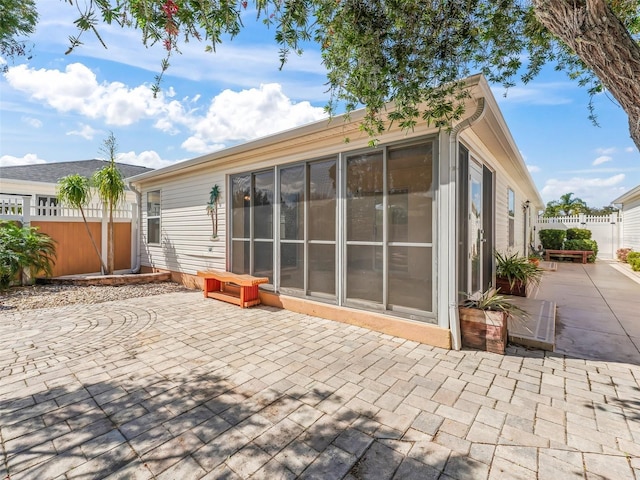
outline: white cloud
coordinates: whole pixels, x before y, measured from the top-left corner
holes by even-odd
[[[616,147],[609,147],[607,148],[597,148],[596,151],[599,155],[610,155],[618,152]]]
[[[594,160],[592,163],[593,166],[601,165],[601,164],[612,161],[614,159],[610,156],[606,155],[602,155]]]
[[[327,116],[323,108],[313,106],[306,101],[296,103],[283,93],[282,85],[276,83],[264,84],[259,87],[239,91],[225,90],[211,100],[206,111],[198,104],[203,100],[199,95],[182,99],[169,98],[160,92],[155,99],[151,88],[145,85],[131,87],[119,82],[98,82],[96,75],[83,64],[75,63],[66,66],[64,71],[53,69],[33,69],[23,65],[10,68],[5,76],[10,86],[51,107],[60,112],[74,112],[85,118],[94,120],[101,119],[108,125],[126,126],[144,120],[152,120],[154,128],[174,136],[185,130],[188,136],[182,143],[182,148],[189,152],[206,153],[223,148],[227,145],[260,137],[322,119]],[[97,131],[82,123],[82,128],[70,131],[67,135],[78,135],[91,140]],[[168,95],[175,98],[176,92],[171,88]]]
[[[182,160],[175,161],[163,160],[157,152],[150,150],[152,151],[144,151],[137,154],[133,151],[117,154],[116,159],[117,162],[133,165],[143,166],[156,169],[166,167]]]
[[[625,147],[625,152],[628,153],[632,153],[636,151],[637,150],[633,147],[627,147],[626,149]]]
[[[189,152],[201,154],[212,153],[212,152],[224,149],[226,146],[225,144],[209,143],[202,139],[194,136],[190,137],[181,144],[181,147],[185,150]]]
[[[214,98],[205,116],[196,120],[190,128],[195,134],[184,143],[188,145],[196,145],[245,141],[288,129],[304,124],[319,120],[327,116],[322,107],[314,107],[308,102],[293,103],[282,91],[282,87],[278,84],[261,85],[259,89],[254,88],[237,92],[226,90]]]
[[[536,173],[541,171],[541,169],[539,166],[533,165],[527,165],[527,168],[530,173]]]
[[[615,198],[625,191],[625,186],[621,185],[625,178],[625,174],[621,173],[605,178],[593,178],[575,177],[568,179],[548,179],[542,189],[541,193],[546,202],[552,200],[558,200],[560,196],[569,192],[573,192],[575,197],[582,198],[590,207],[598,207],[607,205]]]
[[[80,124],[80,130],[73,130],[66,133],[66,135],[73,135],[80,136],[88,140],[93,140],[96,133],[99,133],[99,130],[97,130],[88,125],[84,124]]]
[[[60,112],[75,112],[92,119],[103,118],[108,125],[129,125],[143,118],[149,118],[162,113],[166,104],[162,92],[155,99],[150,87],[143,85],[131,89],[119,82],[103,83],[99,84],[95,74],[83,64],[74,63],[66,66],[64,71],[52,69],[33,69],[23,64],[9,69],[4,76],[11,87],[27,94],[34,100],[40,101]]]
[[[43,125],[42,121],[36,118],[25,116],[21,117],[22,122],[23,122],[34,128],[41,128]]]
[[[45,160],[38,158],[37,154],[27,154],[22,157],[17,157],[6,155],[0,157],[0,166],[14,166],[36,164],[40,164],[47,163]]]

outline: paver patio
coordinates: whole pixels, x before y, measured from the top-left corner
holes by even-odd
[[[639,364],[587,360],[546,352],[510,347],[506,356],[474,351],[446,351],[353,326],[266,307],[245,309],[203,298],[199,291],[97,304],[20,312],[0,312],[0,435],[3,451],[0,478],[21,479],[196,479],[200,478],[321,479],[640,479],[640,368]]]

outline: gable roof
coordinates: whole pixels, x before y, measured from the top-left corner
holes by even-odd
[[[0,167],[0,179],[10,179],[34,182],[53,183],[57,183],[59,179],[71,174],[79,174],[85,177],[91,177],[93,173],[108,165],[110,161],[95,159],[90,160],[57,162],[16,166],[10,166]],[[115,163],[124,178],[152,171],[151,168],[120,163]]]

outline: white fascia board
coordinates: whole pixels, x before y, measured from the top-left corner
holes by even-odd
[[[636,199],[636,198],[640,198],[640,185],[639,185],[615,199],[610,204],[621,204],[628,203]]]

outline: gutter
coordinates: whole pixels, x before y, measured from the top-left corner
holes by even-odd
[[[136,195],[137,205],[138,211],[136,223],[135,228],[136,228],[135,255],[135,263],[131,269],[131,273],[136,274],[140,272],[141,266],[140,246],[141,242],[141,223],[142,207],[141,203],[142,199],[142,195],[140,191],[135,188],[132,183],[129,183],[129,187]]]
[[[449,139],[450,143],[449,153],[450,157],[450,183],[457,184],[458,180],[459,136],[462,131],[470,127],[484,118],[485,110],[485,98],[479,96],[476,111],[470,116],[455,126],[450,133]],[[454,265],[453,275],[448,275],[449,309],[450,328],[452,340],[452,348],[455,350],[461,350],[461,336],[458,311],[457,283],[458,267],[458,262],[455,260]],[[455,215],[449,217],[448,225],[449,253],[449,257],[461,261],[461,259],[457,259],[459,234],[458,227],[458,216],[459,208],[457,200],[457,188],[449,188],[449,207],[455,205]]]

